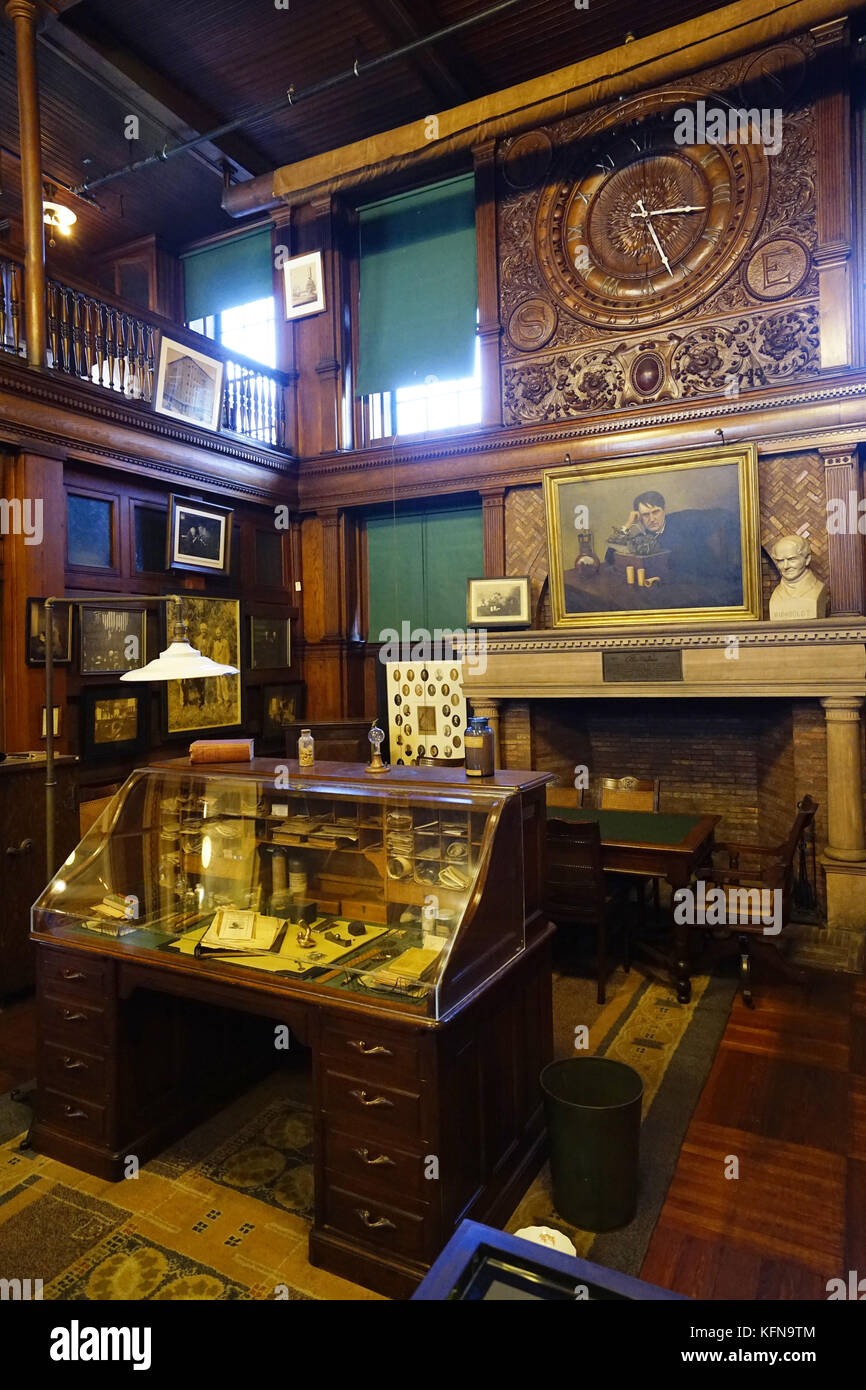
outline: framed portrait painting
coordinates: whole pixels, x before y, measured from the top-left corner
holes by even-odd
[[[544,482],[551,604],[555,627],[620,627],[644,622],[743,621],[760,619],[762,613],[756,448],[750,444],[630,457],[608,464],[545,471]]]
[[[146,610],[128,608],[118,609],[81,606],[79,616],[79,669],[81,675],[118,675],[146,664]]]
[[[471,626],[505,628],[529,627],[530,623],[530,581],[528,576],[472,578],[468,580],[467,593],[467,623]]]
[[[163,686],[166,715],[166,731],[169,736],[230,730],[241,724],[240,604],[238,600],[185,594],[181,600],[171,599],[164,606],[168,634],[179,616],[186,626],[188,639],[193,648],[218,663],[236,667],[239,674],[166,681]]]
[[[161,339],[153,410],[189,424],[215,431],[219,429],[222,410],[224,363],[218,358],[210,356],[163,335]]]
[[[322,257],[320,250],[286,259],[283,264],[285,303],[285,317],[290,320],[319,313],[325,309],[325,302]]]
[[[250,666],[252,670],[285,668],[291,665],[290,622],[289,617],[272,617],[253,614],[250,618]]]
[[[169,499],[166,568],[227,575],[230,569],[231,547],[232,511],[216,505],[198,502],[172,494]]]
[[[26,614],[26,665],[31,666],[44,666],[46,646],[46,619],[45,600],[41,598],[28,598]],[[58,665],[70,665],[72,658],[72,601],[58,599],[53,606],[53,664]]]
[[[147,712],[149,695],[147,689],[118,685],[109,687],[85,687],[82,691],[82,750],[86,760],[129,757],[143,752],[147,745]]]

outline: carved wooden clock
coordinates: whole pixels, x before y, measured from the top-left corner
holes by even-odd
[[[640,97],[608,111],[582,127],[576,142],[568,149],[559,176],[545,188],[537,213],[536,246],[541,271],[562,306],[583,321],[605,330],[652,326],[683,315],[716,289],[733,270],[761,225],[768,194],[768,160],[761,144],[678,144],[675,111],[694,108],[701,94],[692,91],[666,92],[662,98]]]

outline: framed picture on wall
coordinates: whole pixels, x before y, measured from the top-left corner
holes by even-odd
[[[530,576],[510,577],[491,577],[468,579],[467,596],[467,623],[474,626],[503,628],[528,627],[530,623]]]
[[[283,684],[263,686],[262,691],[262,734],[265,739],[279,737],[285,727],[297,722],[304,717],[306,688],[305,682],[291,682]]]
[[[232,510],[210,504],[198,502],[172,494],[169,499],[166,568],[228,575],[231,556],[231,544]]]
[[[30,666],[44,666],[46,645],[46,615],[44,598],[28,598],[26,613],[26,663]],[[70,665],[72,658],[72,602],[59,599],[53,606],[53,660],[55,665]]]
[[[110,687],[83,687],[81,697],[82,719],[82,751],[85,760],[116,759],[137,755],[147,748],[147,714],[149,691],[148,687],[118,685]]]
[[[291,666],[290,620],[286,617],[271,617],[253,614],[250,618],[250,665],[252,670],[284,668]]]
[[[81,607],[80,612],[79,635],[79,668],[81,675],[117,675],[146,665],[146,616],[144,608],[138,609],[129,608],[117,609],[108,606],[104,608]]]
[[[185,594],[181,600],[170,599],[164,607],[168,634],[179,617],[186,625],[188,641],[195,649],[219,663],[236,667],[239,674],[169,681],[163,685],[166,716],[166,731],[169,736],[228,730],[241,724],[240,604],[238,600]]]
[[[194,425],[215,431],[219,429],[222,410],[224,363],[218,358],[212,357],[163,335],[161,339],[156,386],[154,394],[154,411]]]
[[[655,621],[755,620],[762,616],[756,447],[751,444],[637,456],[597,466],[547,470],[544,477],[551,603],[555,626],[582,627],[616,626]]]
[[[323,312],[325,304],[322,258],[320,250],[287,259],[283,264],[285,303],[285,317],[290,320]]]

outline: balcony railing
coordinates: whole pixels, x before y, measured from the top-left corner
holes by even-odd
[[[221,427],[267,446],[285,449],[287,436],[286,391],[289,379],[285,374],[227,350],[206,338],[153,313],[132,308],[119,300],[76,282],[49,279],[46,284],[47,368],[64,375],[88,382],[131,399],[153,402],[162,335],[224,362]],[[6,251],[0,257],[0,351],[21,357],[27,352],[24,336],[24,266]]]

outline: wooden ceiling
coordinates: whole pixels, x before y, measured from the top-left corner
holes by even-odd
[[[41,28],[38,48],[44,175],[74,187],[281,99],[291,84],[299,93],[321,81],[489,8],[492,0],[291,0],[285,9],[268,0],[78,0]],[[250,177],[494,91],[619,45],[629,30],[639,37],[717,8],[701,0],[591,0],[588,9],[577,9],[571,0],[524,0],[509,11],[273,115],[247,120],[242,129],[198,150],[121,177],[93,191],[98,207],[74,201],[80,219],[74,237],[78,254],[91,255],[154,232],[175,247],[235,225],[221,210],[221,161],[231,159],[236,177]],[[20,217],[18,131],[13,28],[0,23],[0,217]],[[138,142],[125,139],[125,118],[133,113],[141,120]]]

